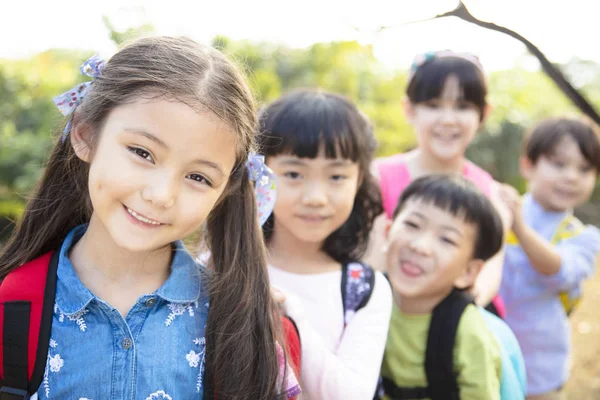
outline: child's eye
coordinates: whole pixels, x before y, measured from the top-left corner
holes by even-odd
[[[297,172],[292,171],[284,173],[284,177],[294,180],[298,179],[301,177],[299,173]]]
[[[457,108],[461,110],[466,110],[474,108],[474,106],[472,103],[465,101],[462,101],[457,103]]]
[[[558,168],[562,168],[565,167],[565,163],[559,160],[553,160],[551,161],[554,166]]]
[[[332,174],[331,179],[335,181],[339,181],[343,180],[347,178],[345,175],[341,175],[337,174],[339,175],[333,175]]]
[[[424,103],[425,107],[429,108],[436,109],[440,107],[440,105],[438,101],[429,101]]]
[[[185,177],[188,178],[202,184],[206,184],[207,186],[212,187],[213,186],[211,182],[202,175],[198,174],[190,174]]]
[[[153,160],[151,155],[148,151],[141,148],[135,147],[127,147],[128,151],[132,152],[133,153],[139,157],[144,159],[154,164],[154,160]]]
[[[453,246],[457,246],[457,242],[452,239],[446,237],[442,237],[441,240],[445,243]]]
[[[590,173],[593,169],[594,168],[590,165],[588,165],[580,167],[580,172],[584,174]]]
[[[415,223],[411,221],[403,221],[404,225],[408,227],[413,229],[417,229],[419,227],[418,224]]]

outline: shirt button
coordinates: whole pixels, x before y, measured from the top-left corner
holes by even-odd
[[[121,343],[123,349],[127,350],[132,347],[132,340],[128,338],[124,338]]]
[[[151,307],[155,305],[156,303],[156,299],[154,298],[150,298],[146,300],[145,305],[147,307]]]

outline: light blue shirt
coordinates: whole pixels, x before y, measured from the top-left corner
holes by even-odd
[[[39,399],[120,400],[201,399],[203,394],[202,381],[204,365],[205,347],[204,331],[208,312],[208,301],[201,283],[204,269],[196,263],[180,242],[174,243],[174,254],[169,278],[157,291],[141,296],[124,319],[116,309],[93,294],[79,279],[68,257],[69,249],[85,233],[86,226],[76,227],[67,237],[60,250],[56,297],[47,363],[43,380],[37,394]]]
[[[534,269],[520,246],[506,245],[503,278],[500,291],[506,305],[506,321],[517,337],[525,359],[528,395],[542,394],[560,388],[567,380],[569,375],[571,344],[569,321],[559,297],[559,292],[579,290],[582,281],[592,275],[595,269],[596,256],[600,250],[600,230],[591,226],[586,226],[581,234],[558,243],[555,248],[561,256],[562,264],[559,271],[553,275],[544,275]],[[547,212],[528,193],[523,199],[522,208],[525,223],[545,239],[550,241],[562,220],[567,216],[569,212]]]

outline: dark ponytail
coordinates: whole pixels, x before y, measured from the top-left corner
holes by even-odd
[[[272,302],[266,262],[266,253],[259,224],[252,184],[248,177],[247,169],[243,164],[232,175],[227,193],[211,213],[207,221],[208,245],[212,255],[210,264],[214,270],[209,285],[210,304],[206,332],[206,367],[208,379],[212,379],[218,399],[246,399],[271,400],[277,397],[278,387],[278,364],[276,348],[277,327],[276,310]],[[214,394],[208,393],[206,398],[212,398]]]

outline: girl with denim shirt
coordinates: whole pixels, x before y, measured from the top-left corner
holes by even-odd
[[[268,213],[263,204],[257,210],[251,175],[260,187],[273,188],[271,178],[256,157],[247,162],[253,147],[256,116],[251,94],[239,71],[219,52],[184,38],[155,37],[138,40],[119,51],[107,63],[94,56],[83,65],[82,72],[95,78],[54,99],[60,110],[70,116],[63,137],[57,141],[44,174],[13,236],[0,254],[0,279],[23,264],[52,251],[58,251],[57,290],[46,366],[37,399],[168,399],[215,398],[213,386],[218,398],[268,400],[296,395],[300,390],[292,373],[284,373],[276,311],[272,302],[258,213]],[[181,242],[202,228],[211,256],[206,266],[197,264]]]

